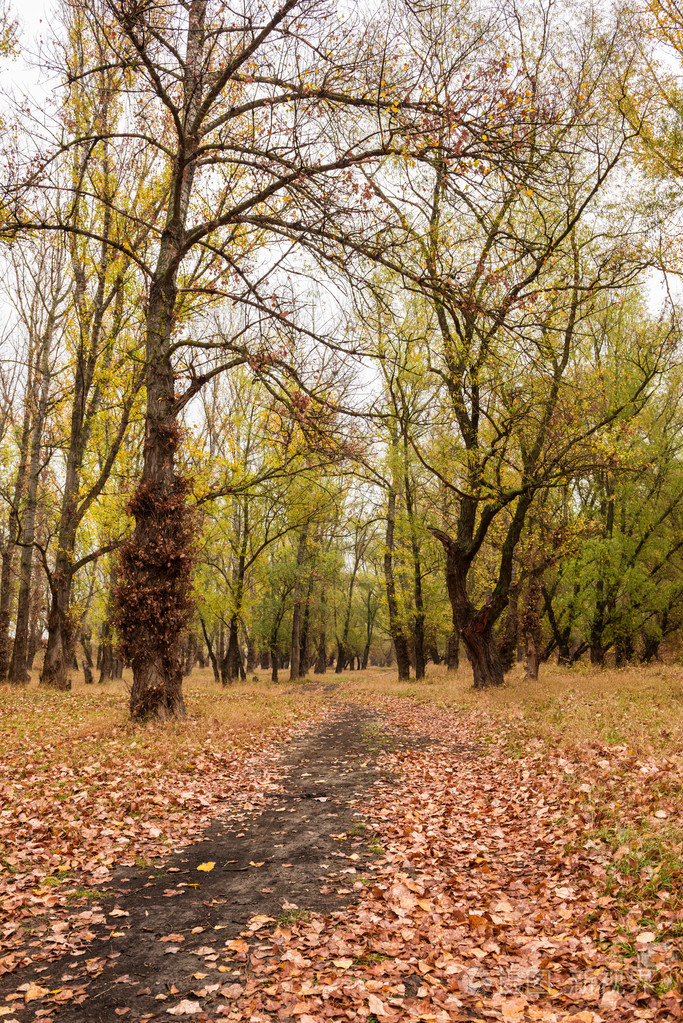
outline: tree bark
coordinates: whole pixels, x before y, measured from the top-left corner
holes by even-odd
[[[446,658],[447,672],[456,672],[459,667],[459,632],[454,625],[453,630],[449,636],[447,642]]]
[[[321,622],[318,636],[317,649],[317,658],[314,670],[314,674],[325,674],[327,669],[327,652],[326,629],[326,594],[323,586],[320,596],[321,616]]]
[[[0,575],[0,683],[7,679],[10,661],[10,643],[9,632],[11,612],[12,590],[16,545],[20,537],[21,525],[19,510],[25,487],[28,462],[29,445],[31,436],[31,426],[29,394],[33,386],[32,378],[33,368],[29,357],[28,373],[21,432],[19,444],[19,458],[12,499],[7,525],[7,542],[2,552],[2,565]]]
[[[504,672],[510,671],[515,663],[518,643],[518,617],[519,583],[515,583],[510,590],[504,625],[502,632],[498,640],[499,654]]]
[[[36,376],[35,404],[31,434],[30,452],[25,513],[21,531],[20,581],[15,626],[15,636],[9,674],[10,682],[25,683],[29,680],[28,662],[28,649],[31,587],[33,562],[38,489],[40,480],[41,466],[42,435],[46,416],[51,375],[50,364],[50,355],[54,331],[56,326],[56,308],[49,311],[40,351],[40,369]]]
[[[209,657],[213,671],[214,681],[218,684],[220,684],[221,680],[218,661],[214,650],[212,642],[207,630],[203,619],[200,614],[200,621]]]
[[[305,558],[308,534],[308,523],[306,523],[301,532],[297,552],[292,621],[291,651],[290,660],[290,681],[297,681],[300,676],[301,612],[302,608],[302,589],[301,568]]]
[[[410,679],[410,654],[408,640],[399,616],[393,560],[395,540],[396,490],[392,485],[388,491],[384,563],[384,571],[389,619],[389,629],[395,650],[399,682]]]
[[[117,594],[117,624],[124,652],[134,671],[130,696],[130,711],[132,719],[184,717],[186,713],[182,690],[182,667],[180,637],[192,614],[191,587],[191,560],[195,521],[187,504],[188,482],[177,475],[176,456],[181,436],[177,415],[172,347],[177,303],[177,275],[182,258],[199,141],[197,133],[179,135],[169,186],[165,223],[160,241],[156,266],[150,284],[145,323],[146,366],[145,379],[147,395],[143,465],[140,483],[128,507],[135,518],[134,536],[121,549],[121,581]],[[202,101],[207,0],[191,0],[188,11],[182,109],[183,124],[194,125]]]
[[[416,680],[424,679],[426,671],[425,642],[425,621],[426,617],[422,589],[422,581],[421,562],[415,515],[415,511],[412,488],[408,470],[408,455],[407,438],[404,434],[404,480],[406,507],[410,530],[413,565],[413,576],[415,611],[413,631],[413,640]]]
[[[538,679],[541,641],[541,615],[540,611],[541,595],[541,586],[538,577],[532,574],[526,589],[522,619],[522,630],[526,643],[526,669],[525,678],[534,681]]]

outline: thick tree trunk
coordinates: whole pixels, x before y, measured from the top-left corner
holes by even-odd
[[[337,657],[335,669],[335,673],[338,674],[342,673],[347,663],[347,653],[341,640],[337,640]]]
[[[142,477],[129,506],[136,520],[133,538],[121,548],[121,581],[117,595],[117,624],[123,651],[133,670],[129,712],[134,719],[184,717],[180,638],[191,617],[191,559],[195,520],[187,504],[188,483],[176,473],[176,456],[181,434],[178,422],[171,340],[176,325],[177,277],[184,250],[188,212],[192,193],[199,136],[195,133],[179,138],[170,176],[165,221],[149,291],[145,322],[146,364],[145,380],[147,396]],[[207,0],[189,0],[187,19],[182,108],[182,124],[193,125],[204,96]]]
[[[538,680],[541,642],[541,613],[540,609],[541,597],[541,587],[540,582],[536,575],[532,575],[526,590],[521,624],[526,644],[526,679],[533,680]]]
[[[534,681],[538,679],[539,665],[539,652],[536,640],[536,636],[530,632],[526,638],[526,665],[525,678]]]
[[[643,662],[648,664],[653,660],[659,660],[659,653],[660,639],[654,635],[643,635],[643,646],[641,658]]]
[[[634,640],[632,635],[628,633],[622,632],[617,637],[615,644],[615,661],[617,667],[622,667],[629,664],[633,660],[635,652]]]
[[[40,680],[40,684],[59,690],[67,690],[71,688],[70,674],[72,657],[72,628],[70,620],[70,608],[72,585],[71,561],[66,551],[60,546],[50,582],[51,600],[48,621],[48,638]]]
[[[467,577],[470,565],[469,559],[461,554],[456,543],[446,534],[439,530],[432,529],[433,534],[442,542],[446,552],[446,579],[454,623],[457,623],[460,636],[463,641],[473,672],[473,683],[475,690],[503,684],[504,672],[493,630],[497,616],[495,608],[491,602],[478,609],[470,602],[467,592]],[[498,615],[504,607],[502,599],[498,604]]]
[[[142,478],[129,507],[136,521],[133,537],[121,548],[120,567],[121,580],[117,590],[116,622],[124,655],[133,668],[133,683],[130,695],[130,717],[139,720],[154,716],[163,719],[186,716],[182,691],[182,666],[181,635],[191,615],[190,578],[193,519],[186,501],[187,483],[176,475],[175,459],[180,433],[174,409],[174,379],[170,358],[159,355],[169,340],[171,319],[175,301],[175,287],[161,287],[155,281],[151,288],[148,349],[146,430]]]
[[[488,619],[488,609],[484,608],[461,628],[461,633],[473,671],[473,687],[478,690],[494,686],[502,685],[504,681],[504,673],[492,627]]]

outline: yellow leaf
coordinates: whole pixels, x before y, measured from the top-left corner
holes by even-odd
[[[209,861],[198,865],[197,870],[207,872],[212,870],[215,866],[215,861]]]

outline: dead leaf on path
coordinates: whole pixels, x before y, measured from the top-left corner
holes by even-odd
[[[256,862],[252,861],[250,861],[249,865],[253,867],[262,867],[265,863],[265,861]]]
[[[108,915],[112,917],[128,917],[130,913],[119,908],[114,908],[116,909],[111,910]]]
[[[197,866],[197,870],[207,872],[213,870],[215,866],[215,861],[208,861]]]
[[[385,1005],[375,994],[368,994],[368,1005],[371,1012],[378,1016],[386,1015]]]
[[[514,998],[505,1001],[501,1005],[501,1009],[504,1021],[521,1021],[528,1006],[528,1001],[524,998]]]
[[[25,991],[24,998],[25,1003],[28,1003],[34,1000],[41,999],[49,994],[49,989],[41,987],[37,984],[31,983]]]
[[[174,1015],[194,1015],[199,1013],[202,1011],[200,1003],[195,1001],[191,1001],[188,999],[183,999],[177,1006],[164,1010],[168,1013]]]
[[[171,933],[158,939],[159,941],[164,942],[172,942],[174,943],[179,942],[183,942],[185,939],[183,935],[175,933]]]
[[[262,929],[267,923],[274,922],[274,917],[263,915],[255,915],[249,923],[248,928],[251,931]]]
[[[229,985],[224,985],[221,989],[221,995],[227,998],[236,999],[242,994],[243,989],[242,984],[234,983]]]
[[[600,1001],[600,1009],[614,1010],[617,1006],[622,997],[621,992],[615,989],[608,989],[603,994]]]
[[[636,942],[645,943],[651,943],[656,941],[657,937],[656,933],[652,931],[644,931],[636,936]]]

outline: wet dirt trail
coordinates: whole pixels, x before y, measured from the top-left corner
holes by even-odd
[[[338,705],[327,721],[285,748],[282,763],[282,791],[266,793],[267,808],[235,831],[217,818],[206,828],[205,838],[171,857],[162,869],[127,874],[114,880],[93,918],[95,939],[88,945],[57,960],[16,971],[0,978],[0,1020],[22,1023],[39,1019],[46,1023],[113,1023],[120,1019],[165,1021],[192,1016],[200,1020],[220,1018],[249,974],[251,953],[258,955],[258,928],[313,912],[327,914],[355,901],[354,883],[359,873],[371,874],[377,855],[368,846],[357,807],[374,784],[390,784],[373,763],[383,744],[381,723],[371,711],[352,705]],[[241,936],[250,920],[249,953]]]

